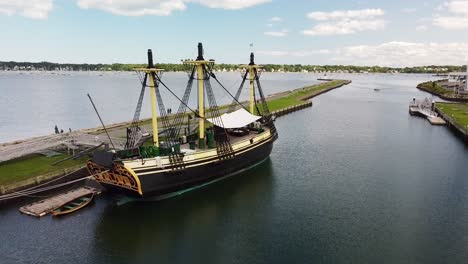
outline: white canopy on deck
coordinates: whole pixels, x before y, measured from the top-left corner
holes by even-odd
[[[220,116],[224,128],[238,128],[246,126],[249,124],[258,120],[262,117],[261,116],[257,116],[250,113],[243,108],[241,108],[233,112],[223,114]],[[218,126],[214,121],[214,118],[208,118],[207,120],[211,123]]]

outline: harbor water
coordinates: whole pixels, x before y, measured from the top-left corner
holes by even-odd
[[[407,103],[413,98],[429,96],[415,88],[418,83],[433,78],[427,75],[374,75],[344,75],[331,77],[351,79],[353,83],[313,99],[314,106],[276,119],[279,136],[269,160],[246,173],[171,199],[157,202],[139,202],[116,206],[111,198],[103,194],[93,205],[63,218],[44,217],[39,219],[19,214],[19,203],[0,207],[0,263],[324,263],[466,263],[468,255],[468,148],[446,127],[431,126],[425,119],[409,116]],[[95,118],[90,109],[85,111],[77,105],[65,105],[59,101],[49,103],[48,99],[57,96],[46,89],[32,93],[33,87],[17,87],[12,93],[22,94],[20,103],[37,101],[35,106],[50,108],[60,116],[70,109],[79,108],[84,111],[72,118],[82,126],[90,126],[87,120]],[[266,82],[264,88],[268,94],[286,89],[293,89],[314,81],[317,75],[272,75],[275,91],[269,91]],[[87,84],[98,104],[103,104],[105,96],[117,98],[112,92],[120,83],[105,85],[97,75]],[[14,130],[11,123],[23,124],[22,118],[35,113],[32,105],[24,116],[2,113],[2,139],[7,142]],[[108,121],[127,120],[130,113],[123,117],[119,105],[105,105],[101,113]],[[126,104],[134,104],[137,94],[122,100]],[[31,132],[20,134],[26,136],[47,131],[30,128]],[[53,121],[68,127],[66,117]],[[39,116],[37,122],[49,122]]]

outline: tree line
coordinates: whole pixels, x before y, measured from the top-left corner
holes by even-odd
[[[448,65],[444,66],[436,65],[409,67],[404,67],[400,68],[396,67],[368,66],[338,65],[313,65],[291,64],[264,64],[263,69],[268,72],[345,72],[358,73],[362,72],[377,73],[431,73],[435,74],[440,73],[445,73],[457,71],[466,71],[466,66],[460,66]],[[132,71],[136,68],[146,67],[146,64],[123,64],[119,63],[111,64],[81,64],[63,63],[41,62],[13,62],[15,61],[3,62],[0,61],[0,70],[35,70],[54,71],[58,70],[77,71]],[[154,66],[163,69],[166,71],[188,71],[187,66],[182,64],[164,63],[159,63]],[[235,64],[222,64],[214,64],[213,69],[217,71],[234,71],[239,69],[239,65]]]

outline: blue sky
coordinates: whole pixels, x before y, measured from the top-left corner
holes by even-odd
[[[222,63],[245,63],[252,48],[248,45],[253,42],[258,63],[383,65],[388,66],[407,66],[437,64],[464,64],[468,59],[468,0],[382,1],[361,0],[355,1],[333,0],[288,1],[282,0],[54,0],[0,0],[0,61],[42,61],[88,63],[144,63],[146,49],[151,48],[155,51],[156,61],[178,63],[180,59],[195,58],[197,42],[204,42],[206,57],[213,58]]]

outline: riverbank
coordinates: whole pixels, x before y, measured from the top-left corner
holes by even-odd
[[[38,184],[49,181],[70,172],[72,168],[83,166],[87,158],[85,156],[77,160],[69,160],[62,163],[55,168],[53,164],[59,160],[65,158],[65,154],[55,158],[38,157],[36,154],[30,157],[26,156],[6,161],[0,163],[0,190],[1,194],[19,190]],[[271,95],[267,97],[267,103],[270,110],[275,116],[281,116],[313,105],[307,100],[324,93],[351,83],[349,80],[332,80],[332,81],[321,83]],[[113,124],[107,126],[109,133],[114,136],[120,136],[125,133],[125,130],[132,122],[121,122],[123,123]],[[15,145],[27,143],[30,141],[34,142],[42,137],[1,144],[0,148]],[[99,135],[104,132],[102,128],[91,128],[77,131],[78,132]],[[141,124],[150,125],[151,119],[141,120]],[[227,109],[227,105],[221,107]]]
[[[463,139],[466,144],[468,144],[468,104],[466,103],[439,102],[436,102],[436,112],[447,122],[449,127],[459,136]]]
[[[331,81],[317,84],[310,86],[308,86],[290,91],[284,92],[279,94],[279,97],[275,97],[276,95],[269,96],[267,99],[268,106],[270,111],[275,111],[279,110],[283,108],[289,107],[301,104],[305,101],[324,93],[351,83],[351,81],[347,80],[333,80]]]
[[[437,96],[445,100],[449,101],[464,102],[468,102],[468,96],[463,95],[459,95],[454,92],[443,87],[438,83],[442,82],[440,80],[438,81],[431,81],[423,83],[417,84],[417,88],[424,91]]]

